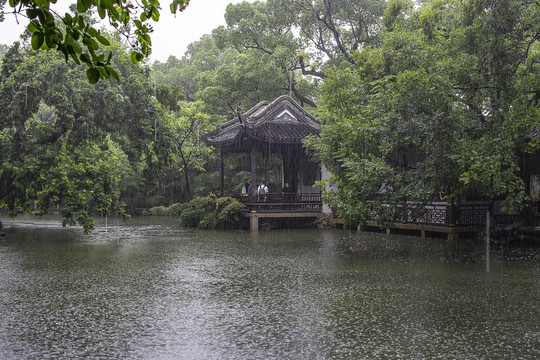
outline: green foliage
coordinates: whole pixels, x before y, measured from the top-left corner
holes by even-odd
[[[39,204],[38,214],[44,213],[50,204],[61,204],[63,208],[64,225],[81,224],[86,232],[93,228],[92,214],[125,216],[123,204],[118,198],[123,186],[139,186],[143,183],[142,174],[148,174],[148,179],[154,179],[169,157],[167,147],[163,141],[154,142],[154,123],[161,113],[153,97],[152,87],[147,75],[138,64],[132,64],[124,48],[116,41],[111,41],[110,49],[115,52],[114,63],[123,75],[122,83],[108,80],[91,87],[84,79],[84,73],[81,68],[65,62],[58,53],[29,50],[16,44],[10,48],[3,58],[0,80],[0,105],[4,111],[0,114],[0,204],[8,206],[12,210],[21,209],[27,212],[31,211],[34,200]]]
[[[423,2],[419,8],[403,1],[391,1],[385,13],[382,41],[378,47],[365,47],[353,56],[357,66],[327,68],[323,94],[325,106],[321,114],[325,121],[321,137],[306,140],[306,145],[334,176],[320,186],[337,185],[337,189],[325,191],[324,198],[352,227],[369,218],[382,222],[400,220],[410,221],[422,215],[424,205],[440,193],[450,194],[458,204],[473,194],[492,199],[504,198],[509,209],[521,207],[525,192],[517,153],[538,151],[538,142],[533,135],[540,126],[538,101],[539,55],[540,7],[531,3],[516,1],[499,2],[434,0]]]
[[[159,21],[161,7],[158,0],[146,0],[135,3],[128,1],[98,0],[77,0],[73,13],[62,16],[51,9],[51,4],[55,4],[57,0],[9,0],[9,6],[13,9],[12,14],[24,14],[30,21],[27,28],[31,34],[31,45],[34,50],[40,49],[45,50],[56,49],[64,55],[66,62],[70,58],[79,65],[83,63],[88,66],[86,74],[91,84],[95,84],[101,79],[107,79],[112,78],[118,81],[120,76],[111,66],[112,52],[107,55],[99,52],[100,48],[110,46],[109,39],[92,26],[93,22],[88,15],[95,10],[101,19],[107,19],[111,25],[124,35],[132,47],[131,58],[132,63],[138,63],[151,53],[151,34],[153,30],[150,23]],[[184,10],[190,0],[171,0],[170,9],[172,13]],[[0,22],[7,9],[2,9]],[[129,29],[134,29],[132,33]]]
[[[167,208],[167,216],[170,216],[179,217],[184,210],[188,208],[188,203],[176,203]]]
[[[190,203],[190,207],[184,210],[180,216],[180,226],[191,228],[195,228],[199,226],[202,218],[207,212],[205,208]],[[194,199],[195,200],[198,198]]]
[[[231,229],[238,228],[241,220],[241,215],[244,208],[244,205],[237,200],[233,198],[228,197],[224,197],[217,200],[217,213],[215,217],[216,221],[216,228],[221,229]]]
[[[180,110],[179,103],[182,100],[184,100],[184,96],[181,89],[180,85],[176,84],[169,85],[161,84],[157,84],[155,90],[156,95],[156,99],[164,106],[168,108],[168,109],[172,111],[176,111]]]
[[[168,145],[168,153],[172,158],[171,164],[176,169],[180,169],[184,176],[185,191],[189,199],[191,199],[192,190],[191,181],[191,171],[205,171],[204,166],[206,162],[212,155],[212,148],[206,145],[202,137],[209,132],[215,127],[210,116],[201,111],[202,103],[198,102],[190,103],[179,103],[179,111],[169,113],[163,118],[162,127],[162,137]]]
[[[205,105],[218,114],[223,115],[230,114],[232,109],[236,110],[239,101],[247,110],[262,100],[275,98],[283,94],[288,85],[288,75],[283,74],[281,69],[271,61],[272,55],[262,55],[253,51],[234,54],[234,62],[220,66],[216,71],[199,74],[198,81],[200,90],[196,93],[196,97],[204,101]]]
[[[190,202],[185,210],[183,210],[180,216],[180,225],[186,227],[197,227],[203,229],[235,229],[239,228],[243,206],[244,205],[234,198],[226,197],[216,198],[214,195],[205,197],[197,197]]]
[[[176,86],[181,87],[187,101],[194,101],[197,99],[195,95],[199,88],[199,83],[198,79],[201,74],[214,71],[221,65],[228,61],[224,59],[223,53],[217,47],[213,38],[209,35],[204,35],[200,40],[190,44],[185,54],[180,60],[173,56],[169,57],[166,63],[155,62],[152,67],[152,79],[158,84],[163,84],[169,86]]]
[[[154,216],[167,216],[180,217],[184,210],[188,209],[190,207],[189,203],[178,203],[174,204],[169,207],[161,206],[157,206],[150,208],[150,214]]]
[[[147,205],[148,203],[149,207],[153,207],[164,206],[165,203],[166,205],[167,199],[165,196],[161,195],[154,195],[152,196],[147,198]]]
[[[158,206],[150,208],[150,212],[152,216],[168,216],[168,208],[164,206]]]

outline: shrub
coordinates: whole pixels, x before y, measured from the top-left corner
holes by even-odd
[[[166,216],[167,214],[167,207],[163,206],[158,206],[150,208],[150,212],[152,216]]]
[[[167,208],[167,214],[168,216],[172,216],[179,217],[182,213],[183,211],[189,207],[189,204],[187,203],[176,203]]]
[[[217,215],[216,228],[221,229],[229,229],[238,228],[241,220],[241,214],[244,208],[244,204],[233,198],[228,198],[232,200],[224,207],[221,210]]]
[[[229,197],[217,198],[213,195],[205,197],[199,197],[193,200],[188,204],[178,204],[178,209],[181,205],[186,206],[180,215],[180,225],[186,227],[198,227],[202,229],[233,229],[239,227],[241,215],[244,205],[237,200]]]
[[[215,211],[216,204],[216,200],[217,200],[215,195],[208,195],[210,196],[202,197],[198,197],[192,200],[190,203],[193,207],[198,208],[202,208],[206,210],[204,211],[211,212]]]
[[[199,228],[202,229],[214,229],[216,228],[215,215],[214,213],[204,213],[201,220],[199,223]]]
[[[202,217],[204,215],[205,211],[200,211],[203,209],[190,207],[186,209],[185,209],[180,216],[180,225],[184,227],[198,227]]]

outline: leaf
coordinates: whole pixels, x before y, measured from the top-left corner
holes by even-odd
[[[144,59],[144,55],[138,52],[134,51],[133,51],[131,55],[131,59],[132,63],[136,64]]]
[[[93,38],[89,37],[85,37],[83,38],[83,42],[86,46],[87,44],[88,49],[91,50],[95,51],[99,49],[99,45]]]
[[[152,9],[152,13],[151,15],[153,20],[157,22],[158,21],[159,21],[160,14],[158,9],[159,8],[155,7]]]
[[[95,84],[99,81],[100,77],[100,73],[98,69],[94,67],[92,67],[87,70],[86,74],[91,84]]]
[[[116,71],[112,68],[108,66],[104,66],[104,69],[109,73],[111,77],[117,81],[119,81],[119,76]]]
[[[80,56],[80,60],[87,64],[88,66],[92,67],[92,61],[89,55],[87,54],[81,54]]]
[[[56,34],[46,33],[45,40],[46,46],[50,49],[52,49],[56,48],[56,44],[54,41],[56,37]]]
[[[64,19],[63,19],[67,26],[72,26],[73,22],[73,19],[71,15],[67,13],[65,13]]]
[[[110,74],[102,67],[99,67],[97,68],[99,72],[101,77],[106,79],[110,78]]]
[[[106,9],[104,7],[100,6],[98,6],[98,13],[100,18],[103,19],[106,17]]]
[[[29,19],[34,19],[40,15],[42,10],[38,9],[31,8],[26,10],[26,14]]]
[[[108,39],[103,36],[98,34],[98,35],[95,36],[95,37],[101,44],[106,46],[110,46],[110,43]]]
[[[41,8],[49,9],[49,1],[47,0],[35,0],[36,5]]]
[[[44,38],[43,34],[39,32],[35,32],[32,36],[31,41],[32,48],[35,50],[38,50],[42,46],[44,42]]]
[[[77,11],[80,13],[84,13],[89,9],[90,5],[90,1],[88,0],[77,0]]]
[[[81,61],[80,61],[78,56],[74,53],[71,52],[69,53],[73,60],[79,65],[81,65]],[[67,62],[67,59],[66,60]]]
[[[91,27],[89,27],[86,31],[88,35],[93,36],[91,37],[96,37],[98,34],[97,30]]]
[[[39,32],[40,30],[39,22],[38,24],[35,20],[31,20],[33,21],[30,21],[27,27],[28,30],[32,33]]]
[[[45,25],[49,25],[54,27],[55,19],[53,15],[49,10],[45,9],[43,9],[42,12],[44,19],[40,21]],[[41,15],[40,18],[41,20]]]

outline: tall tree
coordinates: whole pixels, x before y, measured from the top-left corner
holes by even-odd
[[[0,134],[2,138],[0,156],[0,205],[6,205],[12,210],[19,208],[30,211],[35,200],[41,213],[52,203],[64,205],[63,209],[64,223],[80,223],[86,232],[93,228],[92,213],[125,215],[119,197],[119,185],[124,169],[129,169],[130,164],[139,168],[143,159],[148,178],[167,162],[168,150],[154,141],[156,119],[160,116],[148,74],[142,67],[131,63],[127,51],[117,41],[109,40],[115,54],[114,65],[122,75],[122,80],[117,82],[110,79],[93,86],[84,80],[83,70],[73,64],[68,64],[56,53],[24,49],[15,43],[3,58],[0,81],[0,105],[4,110],[0,115]]]
[[[199,40],[188,45],[187,50],[181,59],[170,56],[165,63],[155,62],[152,66],[152,78],[158,84],[165,84],[170,86],[174,84],[182,87],[186,100],[191,101],[196,101],[196,92],[199,90],[198,77],[202,73],[215,71],[220,65],[223,65],[222,53],[217,47],[213,38],[209,35],[204,35]]]
[[[284,94],[287,90],[286,83],[280,73],[279,69],[269,60],[269,56],[258,56],[259,54],[251,52],[239,53],[231,49],[228,54],[233,61],[224,64],[214,71],[209,71],[199,74],[198,79],[199,90],[196,94],[196,98],[205,102],[207,108],[216,114],[231,117],[235,116],[239,101],[247,110],[262,100],[272,99]]]
[[[301,42],[294,34],[294,29],[295,14],[286,6],[272,2],[260,2],[250,3],[245,2],[234,5],[230,4],[227,8],[225,16],[227,27],[220,26],[212,32],[220,49],[232,48],[246,56],[254,57],[254,61],[264,61],[266,72],[269,67],[273,67],[272,76],[277,76],[274,82],[280,81],[279,89],[283,92],[292,91],[299,101],[314,107],[316,106],[312,90],[313,84],[298,73],[297,54],[302,48]],[[265,76],[264,72],[261,76]]]
[[[353,225],[370,218],[383,222],[420,217],[429,201],[440,192],[448,194],[457,202],[472,196],[504,198],[509,209],[518,207],[523,203],[525,188],[520,173],[518,152],[535,152],[540,146],[535,134],[540,126],[539,88],[540,32],[540,6],[532,1],[468,1],[436,0],[423,2],[417,9],[411,1],[394,0],[389,2],[384,19],[384,34],[380,48],[366,47],[352,57],[357,66],[344,69],[336,67],[327,72],[324,95],[325,125],[320,139],[311,139],[308,144],[315,154],[334,174],[329,183],[337,184],[339,188],[325,192],[326,201]]]
[[[239,51],[255,50],[262,54],[271,55],[272,61],[280,67],[284,80],[288,81],[291,72],[298,73],[290,84],[291,89],[300,101],[315,107],[316,103],[310,93],[304,93],[297,84],[301,82],[302,77],[307,75],[324,79],[326,66],[331,65],[349,66],[357,64],[353,54],[364,46],[377,44],[380,27],[380,21],[385,5],[385,1],[379,0],[330,1],[324,0],[311,1],[303,0],[270,0],[266,2],[244,3],[228,6],[226,13],[227,28],[221,27],[214,31],[214,35],[222,46],[229,43]]]
[[[206,162],[212,154],[212,148],[207,146],[203,139],[204,135],[213,130],[214,126],[211,117],[201,111],[202,102],[183,102],[179,104],[179,110],[168,114],[164,119],[164,130],[169,141],[173,156],[172,166],[176,169],[180,169],[184,176],[185,192],[187,196],[187,201],[191,200],[192,194],[192,190],[191,179],[193,171],[205,171],[204,166]]]

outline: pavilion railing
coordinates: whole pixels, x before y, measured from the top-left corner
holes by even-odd
[[[415,219],[411,217],[401,220],[404,222],[413,222],[422,224],[439,225],[447,225],[466,226],[481,225],[485,224],[488,210],[490,209],[490,201],[468,201],[458,205],[451,206],[443,202],[434,202],[426,207],[426,211],[423,217]],[[490,217],[494,219],[496,224],[509,224],[514,223],[520,219],[520,213],[507,213],[501,209],[501,201],[495,201],[493,205],[494,209],[490,211]],[[531,202],[531,216],[540,217],[540,201]]]
[[[411,217],[402,219],[402,222],[412,222],[421,224],[425,224],[447,226],[472,226],[485,224],[487,211],[490,209],[490,201],[468,201],[458,205],[451,206],[444,202],[435,202],[426,206],[426,210],[423,217],[415,219]],[[271,193],[266,194],[244,195],[239,194],[231,195],[245,205],[245,211],[270,212],[320,212],[322,208],[321,194]],[[501,202],[495,201],[493,205],[493,212],[489,214],[497,224],[508,224],[515,223],[520,217],[519,213],[509,214],[504,212],[501,208]],[[534,201],[531,205],[531,214],[536,217],[540,217],[540,201]]]
[[[317,193],[312,194],[308,193],[296,194],[298,193],[266,193],[262,194],[246,195],[236,194],[232,196],[245,205],[245,211],[270,212],[320,212],[322,208],[322,204],[321,195]]]

